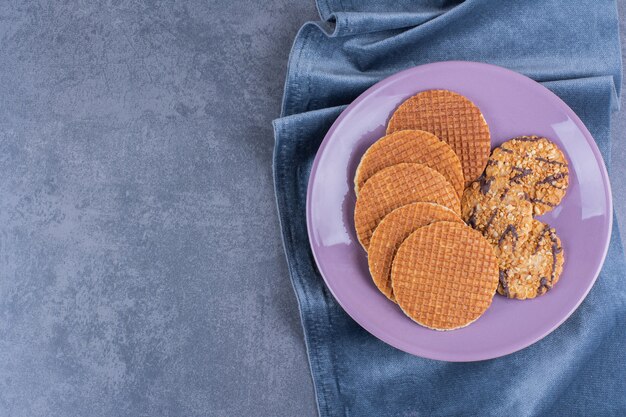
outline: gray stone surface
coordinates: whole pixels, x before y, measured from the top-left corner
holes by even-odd
[[[30,0],[0,3],[0,383],[0,416],[314,416],[315,404],[296,304],[284,261],[272,187],[271,160],[273,141],[271,122],[279,113],[286,62],[292,41],[301,23],[316,16],[313,2],[259,1],[55,2]]]
[[[271,173],[272,133],[270,121],[278,115],[288,52],[298,27],[305,21],[317,18],[313,0],[141,2],[118,0],[76,3],[29,0],[0,2],[0,360],[0,416],[314,416],[316,410],[295,299],[288,278],[275,211]],[[624,172],[626,118],[623,111],[614,127],[613,171]],[[614,188],[620,220],[626,220],[624,206],[625,184],[615,181]]]

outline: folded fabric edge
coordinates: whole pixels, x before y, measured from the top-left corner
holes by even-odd
[[[296,119],[301,119],[303,115],[294,115],[273,120],[273,125],[276,144],[274,148],[272,173],[274,179],[275,197],[283,246],[291,282],[299,307],[300,321],[303,331],[307,356],[314,388],[317,408],[320,416],[333,416],[331,404],[335,404],[340,396],[334,373],[332,354],[329,346],[320,342],[322,329],[332,325],[328,308],[331,296],[325,292],[325,287],[322,283],[322,298],[317,293],[313,298],[308,295],[311,291],[306,281],[298,278],[302,276],[319,275],[315,269],[315,263],[311,258],[308,236],[302,237],[302,232],[289,214],[302,210],[298,203],[283,197],[291,194],[285,191],[291,182],[297,185],[297,173],[287,172],[285,163],[289,159],[288,147],[280,143],[279,137],[295,143],[298,138],[289,136],[299,135],[299,126],[295,123]],[[346,106],[337,107],[308,112],[307,116],[320,121],[321,127],[318,132],[322,137]],[[298,253],[298,248],[305,250],[308,254]],[[324,325],[320,326],[319,320],[324,320]],[[302,258],[310,261],[300,262]],[[312,312],[317,311],[317,316]],[[320,311],[326,311],[320,315]]]
[[[305,321],[305,312],[307,309],[304,305],[305,300],[300,295],[300,291],[296,288],[297,284],[294,279],[294,273],[292,263],[292,258],[289,256],[288,249],[287,225],[283,218],[280,201],[277,177],[276,161],[278,157],[279,147],[275,145],[273,155],[273,164],[272,171],[274,184],[275,198],[275,202],[277,209],[280,230],[281,230],[283,250],[287,263],[290,281],[298,303],[300,323],[303,332],[307,359],[310,371],[310,375],[314,390],[318,415],[321,415],[322,407],[328,407],[320,402],[325,400],[321,394],[321,390],[315,377],[316,367],[314,363],[317,357],[315,355],[307,334],[308,330]],[[275,141],[277,141],[279,133],[289,122],[289,116],[282,119],[276,119],[272,121]]]
[[[288,60],[285,81],[283,87],[282,103],[280,116],[283,117],[300,113],[309,109],[312,95],[310,85],[312,81],[310,74],[315,73],[311,67],[314,60],[308,59],[313,48],[308,47],[309,42],[313,42],[320,37],[332,37],[334,29],[325,22],[306,22],[299,30],[292,45]],[[528,76],[538,82],[543,83],[578,80],[590,80],[606,78],[611,80],[612,87],[611,104],[611,110],[617,112],[620,108],[621,78],[614,74],[593,74],[571,78],[558,78],[552,79],[542,74],[529,74],[525,71],[521,71],[511,68],[513,70]],[[370,85],[363,85],[364,91],[380,79],[373,79]],[[620,54],[619,65],[621,75],[622,62]],[[489,61],[477,61],[491,64]],[[402,69],[406,71],[410,66]]]
[[[332,0],[314,0],[320,19],[324,22],[334,26],[327,27],[324,31],[330,36],[340,36],[343,31],[348,35],[352,34],[350,28],[342,29],[344,25],[341,16],[352,14],[368,14],[368,11],[346,10],[341,1],[339,3],[339,9],[336,4],[332,5]],[[615,0],[610,0],[613,4],[613,13],[617,42],[617,50],[615,55],[619,57],[619,70],[614,76],[614,81],[616,89],[617,105],[613,108],[620,109],[619,99],[621,95],[621,85],[623,74],[623,65],[621,53],[621,38],[619,35],[619,13],[618,2]],[[434,18],[455,8],[462,8],[471,2],[462,0],[456,3],[453,3],[448,7],[436,12],[432,13]],[[397,28],[409,27],[413,24],[408,23],[397,26]],[[396,14],[397,10],[391,10],[392,14]],[[382,13],[377,10],[376,14]],[[392,27],[386,29],[394,29]]]
[[[324,28],[319,26],[318,22],[306,22],[298,31],[293,42],[289,55],[283,91],[281,111],[280,116],[284,117],[292,114],[291,108],[302,99],[307,100],[309,99],[301,96],[297,80],[299,78],[292,75],[299,73],[300,65],[302,61],[301,56],[305,52],[305,47],[311,35],[313,27],[325,32]],[[309,79],[307,75],[304,82],[308,82]]]
[[[314,0],[316,5],[317,10],[319,15],[322,20],[329,20],[332,14],[332,11],[328,2],[328,0]]]
[[[619,59],[619,70],[617,75],[617,79],[614,78],[614,84],[616,91],[617,104],[616,109],[619,110],[621,109],[621,100],[623,72],[623,66],[622,45],[622,40],[620,34],[620,15],[617,0],[613,1],[614,5],[614,11],[616,19],[617,33],[617,43]]]
[[[617,89],[615,77],[611,75],[606,75],[602,76],[595,76],[560,79],[556,79],[552,80],[548,79],[535,80],[558,95],[558,90],[565,86],[572,85],[572,86],[583,83],[592,84],[598,86],[607,86],[610,90],[610,106],[612,112],[619,111],[621,106],[618,89]],[[562,96],[561,99],[565,100]]]

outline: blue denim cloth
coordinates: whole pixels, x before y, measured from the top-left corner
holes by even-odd
[[[518,71],[544,84],[568,103],[590,129],[606,161],[610,161],[609,113],[617,107],[621,74],[621,67],[616,6],[613,0],[519,0],[515,1],[373,0],[318,0],[321,22],[306,24],[297,35],[290,58],[281,118],[275,120],[275,186],[285,248],[293,285],[298,297],[320,416],[622,416],[626,415],[626,294],[625,267],[618,229],[614,227],[609,253],[599,279],[581,306],[563,325],[547,337],[522,351],[497,359],[471,363],[448,363],[418,358],[395,349],[374,338],[348,317],[329,293],[316,268],[309,246],[305,221],[306,190],[311,164],[322,138],[343,108],[372,84],[396,72],[420,64],[445,60],[471,60],[496,64]]]

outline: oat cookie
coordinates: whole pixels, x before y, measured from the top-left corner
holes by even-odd
[[[499,177],[508,178],[510,186],[523,190],[526,199],[533,204],[533,215],[540,215],[553,209],[565,196],[569,181],[569,173],[567,161],[561,150],[552,142],[546,138],[535,136],[522,136],[510,140],[493,150],[485,171],[487,177]]]
[[[368,262],[370,273],[375,284],[386,297],[395,302],[391,282],[391,269],[393,259],[400,245],[413,231],[437,221],[449,221],[463,223],[461,219],[455,212],[441,205],[430,203],[419,202],[400,207],[387,215],[380,223],[373,234],[368,250]]]
[[[460,199],[464,186],[464,179],[460,161],[451,147],[431,133],[419,130],[403,130],[385,136],[374,143],[364,154],[357,169],[355,177],[355,191],[358,195],[359,190],[371,176],[383,169],[399,163],[421,163],[441,173],[455,189]]]
[[[399,307],[414,321],[428,328],[439,330],[452,330],[466,326],[480,317],[491,304],[498,282],[498,266],[496,257],[491,246],[480,233],[461,223],[440,221],[417,229],[401,245],[394,259],[392,267],[392,287]]]
[[[498,257],[509,255],[507,251],[500,253],[502,248],[516,247],[524,242],[533,222],[532,211],[532,204],[524,199],[522,192],[510,187],[506,178],[482,177],[466,188],[461,203],[462,218],[468,225],[482,233],[489,242],[493,245]]]
[[[354,217],[355,227],[359,241],[367,251],[372,234],[382,219],[393,210],[404,205],[416,202],[431,202],[440,204],[451,209],[456,213],[460,213],[460,204],[459,199],[454,189],[440,173],[422,164],[402,163],[384,169],[371,177],[363,187],[357,198]]]
[[[432,133],[440,139],[450,145],[460,159],[464,176],[466,182],[471,182],[480,176],[484,169],[489,156],[491,144],[489,128],[479,108],[467,98],[457,93],[445,90],[427,90],[419,93],[403,102],[395,111],[389,121],[387,128],[387,135],[400,130],[413,129],[423,130]]]
[[[525,242],[521,246],[508,248],[509,256],[500,256],[499,261],[500,274],[499,278],[498,293],[510,298],[525,299],[532,298],[544,294],[554,286],[558,281],[563,268],[564,260],[564,254],[561,242],[554,228],[537,220],[533,220],[531,229]]]

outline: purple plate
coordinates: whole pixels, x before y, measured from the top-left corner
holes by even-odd
[[[307,224],[311,247],[319,269],[328,287],[338,302],[351,317],[372,334],[392,346],[418,356],[446,361],[475,361],[499,357],[527,347],[550,333],[568,318],[583,300],[597,278],[608,249],[612,219],[612,200],[607,172],[598,149],[590,133],[571,109],[553,93],[529,78],[501,67],[471,62],[442,62],[417,67],[398,73],[374,85],[355,100],[333,124],[321,145],[312,167],[307,196]],[[396,107],[410,96],[427,89],[447,89],[465,95],[480,108],[491,130],[492,147],[518,135],[538,135],[548,137],[560,146],[570,162],[570,185],[566,196],[558,207],[539,218],[554,227],[561,238],[565,254],[565,266],[559,282],[548,294],[532,300],[512,300],[496,295],[491,306],[482,317],[468,327],[448,332],[429,330],[413,322],[379,292],[372,281],[368,270],[366,254],[357,241],[353,223],[354,200],[353,179],[357,165],[366,149],[384,134],[387,121]]]

